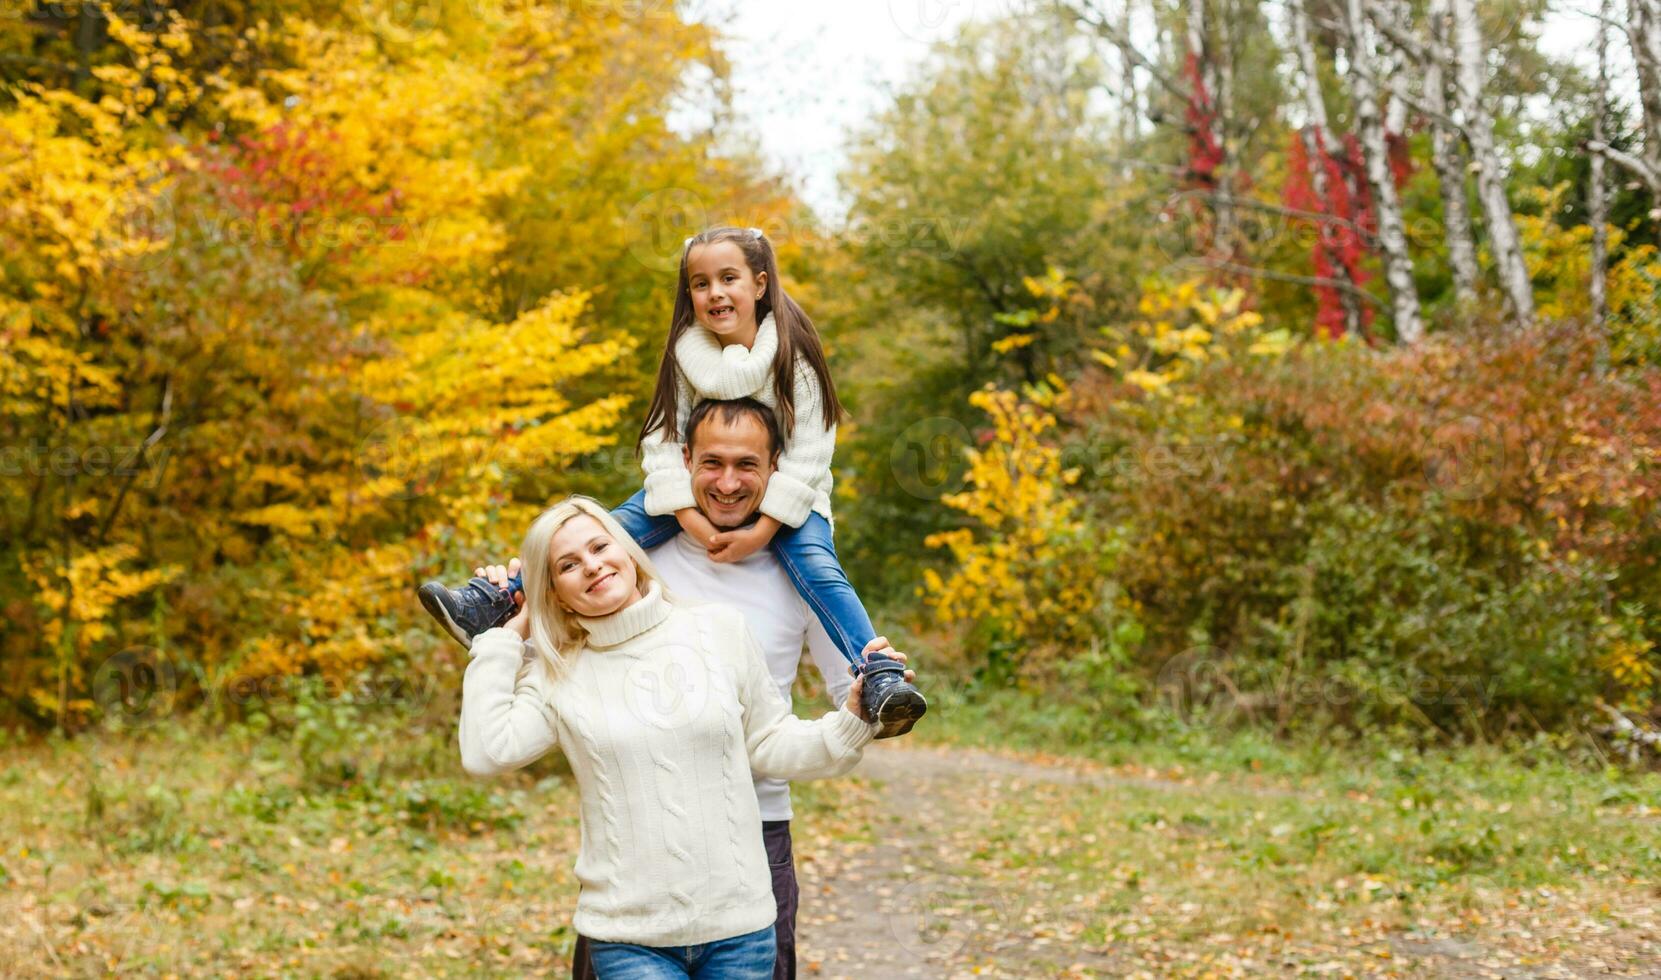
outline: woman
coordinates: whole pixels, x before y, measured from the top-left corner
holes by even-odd
[[[574,925],[593,942],[593,961],[600,977],[769,978],[773,969],[775,905],[750,773],[796,780],[838,775],[854,767],[877,728],[860,714],[860,677],[841,708],[811,723],[794,717],[769,676],[760,650],[736,610],[684,602],[666,593],[649,560],[602,505],[575,495],[543,513],[525,535],[523,608],[507,624],[476,636],[464,680],[460,741],[464,769],[478,776],[518,769],[558,746],[570,762],[581,795],[582,843],[575,870],[581,886]],[[517,561],[484,572],[499,586],[519,570]]]

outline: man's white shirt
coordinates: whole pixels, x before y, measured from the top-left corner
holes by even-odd
[[[716,563],[709,558],[706,549],[684,532],[647,552],[669,591],[689,600],[723,603],[739,609],[765,655],[769,671],[788,703],[796,677],[804,640],[825,682],[833,706],[840,707],[852,683],[847,662],[797,591],[771,549],[764,547],[737,563]],[[789,820],[793,818],[788,781],[752,776],[763,821]]]

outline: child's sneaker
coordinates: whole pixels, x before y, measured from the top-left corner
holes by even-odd
[[[905,665],[881,652],[871,653],[860,668],[864,676],[862,692],[862,706],[866,717],[875,719],[881,727],[873,738],[880,739],[905,735],[927,711],[927,702],[915,686],[904,678]]]
[[[474,637],[488,629],[505,624],[518,609],[511,592],[499,588],[485,578],[475,577],[460,589],[453,590],[436,581],[425,583],[418,591],[422,605],[463,646],[470,649]]]

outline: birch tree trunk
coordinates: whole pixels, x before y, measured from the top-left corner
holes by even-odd
[[[1504,185],[1506,175],[1495,145],[1492,119],[1483,105],[1483,80],[1486,65],[1485,50],[1480,34],[1474,0],[1451,0],[1455,38],[1457,100],[1476,170],[1478,191],[1484,214],[1490,248],[1501,287],[1514,316],[1523,324],[1532,324],[1535,310],[1531,283]],[[1357,0],[1350,0],[1351,6],[1359,6]]]
[[[1142,113],[1135,72],[1135,61],[1122,49],[1119,55],[1121,74],[1120,106],[1123,117],[1121,132],[1122,142],[1127,146],[1135,140],[1139,133],[1139,121]],[[1132,38],[1134,5],[1133,0],[1123,0],[1120,21],[1120,34],[1127,39]]]
[[[1443,211],[1444,239],[1448,253],[1456,299],[1461,306],[1472,306],[1477,300],[1476,286],[1480,273],[1474,241],[1466,182],[1466,162],[1459,136],[1442,120],[1432,118],[1432,164],[1438,176]],[[1448,79],[1441,61],[1432,57],[1425,66],[1424,95],[1431,109],[1444,116],[1448,115]],[[1431,0],[1429,7],[1431,37],[1448,37],[1450,22],[1447,0]]]
[[[1380,106],[1378,78],[1380,63],[1375,59],[1370,26],[1363,13],[1362,0],[1347,0],[1345,11],[1351,63],[1348,73],[1359,139],[1374,200],[1379,243],[1398,339],[1405,344],[1417,344],[1423,337],[1423,327],[1398,193],[1393,179]]]
[[[1598,335],[1596,369],[1600,375],[1607,370],[1609,357],[1607,334],[1608,311],[1607,294],[1607,203],[1605,198],[1604,157],[1594,152],[1589,158],[1588,216],[1592,229],[1589,291],[1593,323]],[[1593,111],[1592,138],[1601,143],[1605,138],[1604,130],[1608,96],[1607,22],[1609,13],[1609,0],[1602,0],[1597,43],[1598,82]]]
[[[1222,156],[1213,172],[1218,177],[1212,200],[1214,219],[1212,250],[1220,255],[1233,256],[1234,216],[1227,189],[1221,179],[1229,164],[1223,113],[1218,97],[1219,85],[1215,59],[1208,47],[1207,0],[1187,0],[1186,37],[1189,54],[1195,59],[1197,90],[1193,95],[1205,119],[1207,135]]]
[[[1642,158],[1653,173],[1661,171],[1661,4],[1654,0],[1627,0],[1627,32],[1639,81],[1639,97],[1645,133],[1645,145]]]
[[[1326,164],[1334,143],[1319,85],[1318,62],[1310,32],[1305,0],[1286,0],[1291,21],[1293,41],[1302,82],[1300,86],[1309,120],[1300,133],[1309,163],[1312,188],[1323,209],[1330,209],[1332,200]],[[1344,314],[1346,333],[1357,336],[1363,325],[1362,312],[1344,259],[1334,244],[1330,223],[1323,220],[1317,230],[1319,245],[1327,254],[1334,276],[1352,288],[1337,289]]]

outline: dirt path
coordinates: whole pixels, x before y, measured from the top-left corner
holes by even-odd
[[[1104,778],[1079,769],[1037,764],[977,750],[878,744],[868,751],[855,773],[879,783],[881,812],[873,844],[856,846],[797,865],[803,895],[798,923],[798,963],[803,975],[833,978],[1000,976],[1056,976],[1075,963],[1113,975],[1114,961],[1100,951],[1065,947],[1012,927],[1024,917],[1019,897],[999,894],[963,870],[963,857],[935,843],[995,803],[998,795],[974,791],[992,781],[1018,792],[1021,781],[1070,783]]]
[[[816,847],[806,861],[798,844],[798,871],[802,889],[797,958],[803,977],[862,980],[908,977],[1036,977],[1162,975],[1105,947],[1067,941],[1056,923],[1090,918],[1096,910],[1045,906],[1048,897],[999,892],[978,873],[957,844],[968,829],[997,826],[996,807],[1043,784],[1132,785],[1175,793],[1204,792],[1204,781],[1165,779],[1094,770],[1062,760],[1037,762],[977,750],[878,743],[854,772],[872,782],[878,796],[872,841]],[[1589,917],[1573,925],[1518,918],[1494,923],[1495,932],[1482,938],[1419,937],[1406,932],[1375,937],[1372,968],[1322,961],[1317,949],[1341,955],[1344,942],[1283,952],[1241,973],[1227,970],[1204,975],[1291,975],[1556,978],[1618,975],[1661,978],[1661,933],[1654,910],[1645,910],[1619,927]],[[1545,956],[1534,941],[1550,931],[1575,938],[1566,948]],[[1284,788],[1265,786],[1253,789],[1267,796],[1290,796]]]

